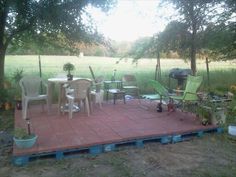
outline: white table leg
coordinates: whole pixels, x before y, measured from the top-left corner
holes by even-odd
[[[63,89],[62,91],[63,87],[63,84],[59,83],[59,87],[58,100],[58,114],[62,113],[61,112],[61,105],[62,99],[62,95]]]
[[[48,104],[49,112],[51,112],[52,103],[52,99],[53,95],[52,96],[53,83],[52,82],[48,82]]]

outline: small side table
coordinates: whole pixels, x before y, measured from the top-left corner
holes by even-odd
[[[115,105],[117,97],[120,95],[123,97],[124,103],[125,104],[126,103],[125,96],[125,91],[118,89],[109,89],[107,92],[113,95],[113,102]]]
[[[125,92],[126,91],[122,90],[122,81],[120,80],[116,80],[110,81],[112,80],[106,80],[108,81],[104,81],[104,87],[106,94],[106,99],[108,102],[108,95],[111,94],[112,94],[113,98],[113,100],[114,104],[115,104],[117,97],[121,95],[123,97],[124,101],[125,104]]]

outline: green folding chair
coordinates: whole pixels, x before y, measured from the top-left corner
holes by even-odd
[[[148,84],[155,90],[156,94],[148,96],[149,95],[144,96],[148,99],[153,100],[160,100],[160,101],[157,105],[157,110],[158,112],[162,112],[162,103],[163,99],[168,99],[168,105],[167,103],[168,109],[168,111],[172,111],[175,110],[175,107],[183,107],[180,109],[184,110],[186,104],[196,104],[199,100],[199,96],[198,98],[197,92],[203,80],[203,77],[201,76],[194,76],[188,75],[185,90],[178,90],[178,91],[180,95],[174,95],[173,93],[169,93],[169,89],[168,89],[159,82],[155,80],[150,80]]]
[[[183,90],[181,95],[171,95],[170,97],[173,101],[177,101],[178,103],[178,105],[182,106],[182,110],[184,110],[186,104],[196,104],[199,100],[199,96],[198,98],[197,92],[199,88],[200,87],[203,80],[203,77],[201,76],[194,76],[188,75],[186,85],[185,90]]]
[[[169,98],[169,94],[168,89],[164,87],[161,83],[155,80],[150,80],[148,83],[148,85],[154,89],[156,93],[154,94],[148,95],[144,95],[142,96],[146,99],[153,100],[160,100],[158,104],[157,105],[157,110],[158,112],[162,112],[162,107],[163,99],[167,98],[168,100]]]

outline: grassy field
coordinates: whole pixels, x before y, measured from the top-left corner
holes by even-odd
[[[91,78],[88,66],[92,66],[96,76],[103,75],[106,79],[110,79],[114,69],[118,70],[116,71],[117,79],[120,79],[124,73],[130,73],[135,74],[138,80],[139,84],[141,88],[141,92],[145,92],[146,90],[145,86],[147,81],[154,78],[155,69],[156,65],[156,59],[143,59],[139,60],[137,64],[132,62],[132,59],[125,59],[121,60],[117,65],[119,58],[97,57],[92,57],[86,56],[81,58],[74,56],[46,56],[42,55],[41,57],[42,75],[44,79],[49,78],[61,73],[65,73],[62,68],[64,63],[69,62],[73,63],[77,69],[72,73],[76,76],[83,77],[87,77]],[[236,61],[230,61],[226,62],[210,62],[210,72],[211,85],[213,88],[220,87],[230,87],[228,86],[236,82]],[[32,74],[39,75],[39,63],[38,56],[34,55],[28,56],[6,56],[5,69],[6,75],[9,79],[16,69],[23,69],[25,74]],[[161,59],[162,76],[164,84],[168,84],[168,74],[170,69],[175,68],[190,68],[190,63],[187,63],[180,59]],[[204,60],[198,60],[197,63],[198,75],[204,75],[205,80],[204,85],[206,85],[206,68]],[[175,87],[175,81],[171,81],[172,85],[170,86]]]

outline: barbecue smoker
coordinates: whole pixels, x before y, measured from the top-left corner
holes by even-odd
[[[188,75],[192,75],[192,73],[191,69],[184,69],[174,68],[170,70],[169,77],[169,87],[170,85],[170,78],[176,79],[177,81],[177,88],[182,89],[183,89],[184,83],[184,82],[187,78]]]

